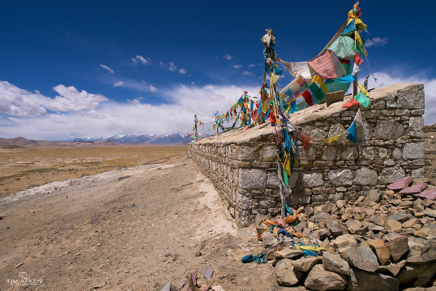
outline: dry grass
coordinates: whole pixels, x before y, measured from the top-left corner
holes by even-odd
[[[85,175],[90,175],[113,170],[122,167],[132,167],[143,164],[163,163],[186,159],[187,155],[187,145],[181,146],[130,146],[108,147],[40,147],[18,148],[4,148],[0,149],[0,198],[35,185],[41,185],[50,182],[75,178]]]

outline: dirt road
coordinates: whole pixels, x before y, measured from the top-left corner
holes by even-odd
[[[143,165],[133,168],[121,168],[117,170],[70,180],[51,183],[22,191],[10,196],[0,199],[0,290],[159,290],[171,280],[178,289],[183,284],[186,273],[195,270],[213,269],[214,273],[209,284],[222,286],[226,290],[282,290],[277,284],[270,265],[242,264],[239,260],[245,255],[263,250],[256,238],[254,228],[237,229],[232,221],[225,214],[218,195],[209,180],[202,175],[192,161],[186,160],[162,165]],[[12,286],[10,281],[20,279],[21,275],[36,281],[36,286]]]

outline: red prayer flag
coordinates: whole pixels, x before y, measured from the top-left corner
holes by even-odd
[[[309,105],[310,106],[312,106],[313,105],[312,100],[312,96],[309,90],[308,89],[306,90],[302,93],[302,95],[305,100]]]
[[[329,78],[333,79],[337,77],[337,75],[335,72],[335,67],[332,58],[333,51],[327,50],[321,54],[308,62],[308,63],[317,74],[324,80],[329,79]]]
[[[354,106],[358,106],[361,105],[357,100],[353,98],[352,100],[342,105],[342,108],[349,108]]]
[[[354,63],[358,66],[360,66],[363,62],[363,61],[357,52],[355,52],[355,54]]]

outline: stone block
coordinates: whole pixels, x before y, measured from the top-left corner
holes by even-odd
[[[260,189],[264,190],[266,187],[267,174],[266,171],[258,169],[240,169],[239,174],[239,187],[243,189]]]
[[[397,107],[399,108],[416,109],[423,109],[425,106],[425,99],[424,92],[421,90],[417,91],[411,88],[410,89],[399,91],[397,97]]]
[[[237,149],[237,158],[238,160],[247,161],[253,161],[255,158],[255,148],[251,146],[239,146]]]
[[[324,130],[317,128],[319,127],[309,126],[304,126],[301,130],[303,133],[309,136],[322,139],[326,138],[327,134]]]
[[[332,161],[335,160],[336,156],[337,148],[333,146],[327,146],[324,150],[323,154],[322,155],[322,160]]]
[[[267,188],[279,188],[280,186],[280,180],[279,180],[277,172],[273,171],[275,172],[269,172],[267,175]]]
[[[276,154],[277,152],[277,147],[273,146],[265,146],[260,149],[259,157],[259,161],[264,162],[271,162],[275,160],[277,156]]]
[[[333,186],[350,186],[353,184],[353,180],[354,176],[352,171],[348,169],[334,169],[336,170],[331,170],[328,175],[329,180],[332,182]]]
[[[358,156],[358,152],[357,147],[353,146],[349,147],[344,148],[341,153],[341,158],[344,160],[355,160]]]
[[[423,117],[419,116],[420,117],[410,117],[409,122],[409,134],[414,137],[423,137],[423,134],[422,129],[424,125],[424,121]]]
[[[303,188],[304,187],[311,188],[319,186],[321,186],[324,184],[323,175],[324,174],[315,172],[313,173],[307,174],[303,174],[302,181]]]
[[[354,183],[358,185],[377,185],[378,181],[378,176],[376,171],[365,167],[362,167],[362,168],[356,171],[355,180],[354,178]]]
[[[397,166],[396,167],[386,168],[384,168],[381,172],[379,176],[379,183],[382,184],[389,184],[394,182],[400,179],[405,177],[405,172],[402,167]]]
[[[423,159],[425,155],[424,144],[423,142],[418,142],[420,143],[408,143],[404,146],[403,153],[403,159]]]
[[[377,123],[376,129],[376,133],[377,137],[384,140],[388,140],[397,139],[404,135],[405,131],[404,126],[396,121],[392,120],[379,120]]]

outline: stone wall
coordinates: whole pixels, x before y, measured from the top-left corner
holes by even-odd
[[[314,204],[341,199],[353,200],[362,195],[366,195],[372,189],[385,189],[387,185],[400,178],[409,175],[418,178],[424,174],[424,152],[423,133],[424,93],[422,84],[398,84],[371,90],[370,95],[371,107],[361,108],[364,121],[364,134],[358,129],[359,141],[354,143],[343,137],[331,146],[320,140],[334,136],[346,130],[354,119],[357,108],[341,109],[343,103],[349,101],[351,96],[346,97],[344,102],[340,102],[330,105],[315,105],[291,115],[290,122],[304,133],[317,139],[312,142],[308,150],[304,150],[300,140],[299,145],[298,164],[294,164],[294,173],[290,181],[293,191],[288,200],[289,205],[296,208],[301,205]],[[257,213],[277,215],[281,208],[276,161],[276,147],[273,129],[270,125],[265,124],[248,130],[240,130],[204,139],[192,145],[189,151],[191,157],[198,165],[205,175],[211,179],[222,198],[227,208],[239,226],[247,226],[252,222]]]

